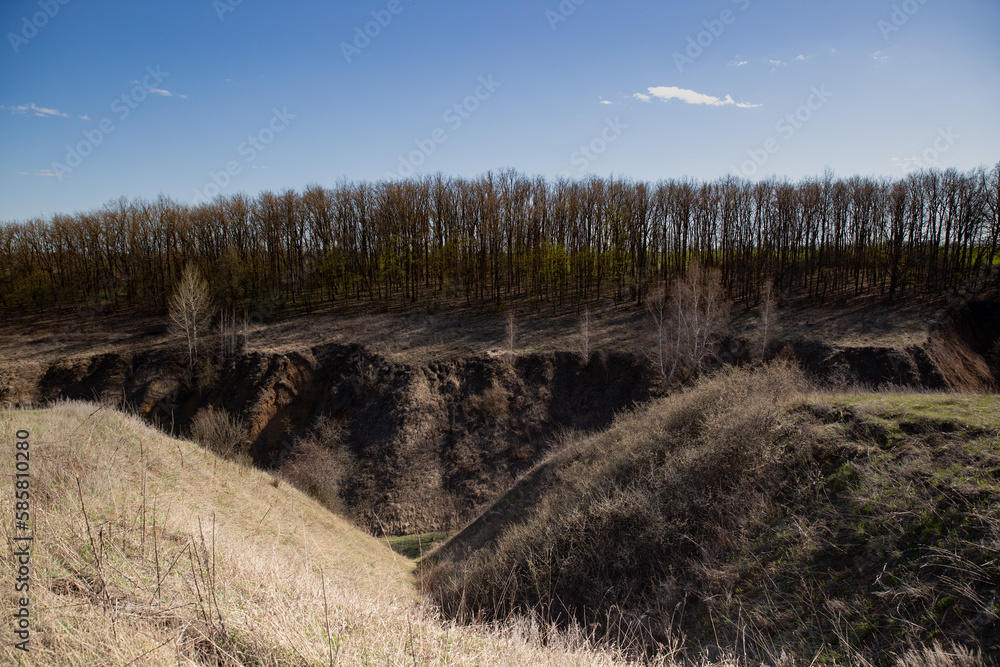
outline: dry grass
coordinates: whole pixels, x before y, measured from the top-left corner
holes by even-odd
[[[0,627],[0,663],[24,665],[326,665],[330,664],[579,665],[621,664],[612,651],[596,651],[580,634],[561,634],[525,621],[501,628],[468,629],[440,622],[417,600],[409,562],[341,520],[288,484],[274,485],[272,476],[219,458],[189,442],[172,440],[131,418],[88,404],[63,404],[49,411],[0,412],[0,432],[8,435],[21,428],[31,430],[32,493],[35,542],[31,594],[33,631],[30,656],[14,649],[11,624]],[[9,619],[14,612],[11,591],[1,597],[0,612]],[[11,517],[12,493],[4,491],[0,511]],[[4,459],[12,462],[12,439],[5,440]],[[11,545],[11,524],[3,521],[3,539]],[[546,649],[540,645],[542,635],[552,640]],[[9,573],[13,558],[4,559]]]
[[[458,566],[445,563],[431,571],[427,582],[448,612],[460,618],[502,618],[516,614],[539,613],[546,618],[576,621],[615,636],[620,626],[633,631],[639,620],[627,612],[646,582],[707,551],[714,551],[759,509],[761,490],[778,482],[772,469],[785,425],[781,420],[783,402],[804,384],[791,365],[775,365],[769,373],[738,371],[620,421],[607,432],[581,444],[576,455],[523,523],[513,526],[498,541]],[[657,613],[678,603],[668,591]],[[662,640],[663,628],[646,628],[648,636]],[[611,609],[621,618],[606,618]]]
[[[1000,547],[1000,401],[996,396],[961,396],[919,393],[834,396],[810,393],[794,367],[779,361],[761,369],[731,369],[618,422],[606,432],[566,446],[501,499],[505,511],[488,542],[477,538],[483,528],[474,523],[421,564],[422,584],[454,618],[477,621],[534,613],[552,621],[577,623],[622,646],[642,652],[674,647],[690,658],[723,645],[741,656],[739,664],[968,665],[985,664],[967,645],[995,660],[1000,619],[996,562]]]
[[[32,434],[32,510],[36,540],[32,557],[32,652],[15,651],[11,624],[0,625],[0,663],[24,665],[209,665],[614,665],[631,663],[621,649],[597,646],[579,627],[551,624],[549,618],[508,616],[491,625],[459,626],[441,620],[420,601],[413,586],[412,564],[335,516],[297,490],[267,474],[221,458],[190,442],[173,440],[127,416],[89,404],[68,403],[49,410],[0,412],[0,434],[27,428]],[[733,461],[694,451],[658,479],[686,490],[688,511],[707,490],[702,473],[724,471],[734,499],[755,497],[746,480],[766,479],[768,446],[761,447],[739,434],[749,424],[759,433],[780,432],[785,426],[776,400],[749,400],[796,390],[793,375],[755,378],[736,395],[711,384],[677,399],[676,410],[658,413],[655,431],[632,435],[616,464],[599,468],[616,484],[625,483],[623,461],[646,462],[639,439],[674,432],[705,432],[706,438],[728,442]],[[897,665],[960,667],[981,665],[983,661],[968,653],[934,646],[902,656]],[[754,665],[737,644],[732,655],[696,656],[691,664]],[[635,492],[621,497],[602,495],[602,509],[614,513],[643,505]],[[581,455],[597,460],[601,444],[635,429],[628,417]],[[766,664],[807,666],[814,659],[795,660],[777,649]],[[724,428],[705,428],[707,418],[724,414],[744,415]],[[658,656],[644,656],[647,663],[674,665],[669,643],[664,643]],[[10,619],[15,607],[10,589],[0,599],[0,613]],[[6,489],[0,498],[0,513],[11,517],[13,494]],[[619,555],[609,550],[602,555],[608,567],[623,567]],[[2,538],[11,545],[12,525],[0,521]],[[4,460],[13,461],[13,439],[4,440]],[[566,508],[569,522],[581,520],[580,510]],[[860,658],[838,664],[870,665]],[[14,562],[8,546],[7,572]]]

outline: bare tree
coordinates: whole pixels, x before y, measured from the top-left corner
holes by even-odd
[[[178,287],[169,303],[169,316],[174,329],[186,338],[189,355],[189,368],[193,370],[198,348],[198,335],[209,326],[213,311],[213,307],[208,284],[193,265],[189,264],[184,270]]]
[[[579,352],[582,362],[585,366],[589,364],[592,352],[592,348],[593,326],[589,309],[584,310],[580,323],[580,331]]]
[[[512,367],[514,358],[517,330],[515,317],[513,312],[509,312],[507,316],[506,330],[508,354],[508,362]]]
[[[768,345],[776,317],[776,303],[772,284],[768,282],[765,287],[762,297],[760,320],[759,321],[759,333],[761,345],[761,358],[765,357]]]
[[[679,373],[684,373],[685,381],[700,373],[728,326],[729,305],[724,297],[717,270],[706,270],[697,261],[691,265],[683,279],[676,280],[669,289],[662,287],[648,300],[647,309],[656,337],[656,344],[646,354],[663,378],[666,390],[672,387]]]
[[[685,315],[684,324],[690,335],[690,343],[684,351],[690,375],[697,375],[702,371],[705,363],[714,352],[716,346],[727,330],[729,321],[729,303],[725,297],[720,279],[720,273],[717,269],[709,270],[704,268],[696,261],[688,270],[686,280],[681,284],[689,294],[688,309],[683,311]]]
[[[218,332],[220,336],[220,357],[224,360],[234,356],[238,350],[237,318],[234,310],[226,312],[224,310],[220,315],[218,323]]]
[[[671,308],[672,300],[668,295],[668,291],[665,285],[661,285],[657,290],[652,293],[647,301],[647,311],[656,335],[656,343],[652,350],[643,350],[664,379],[665,389],[670,387],[680,359],[678,352],[681,344],[681,333],[680,328],[672,328]]]

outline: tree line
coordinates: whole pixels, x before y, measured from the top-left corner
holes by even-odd
[[[0,309],[26,311],[84,304],[165,312],[186,267],[193,264],[208,281],[220,307],[242,311],[262,303],[308,310],[331,303],[365,308],[443,299],[481,306],[522,300],[563,309],[605,299],[642,304],[652,291],[681,274],[694,261],[718,274],[728,299],[755,305],[769,291],[819,300],[872,293],[893,300],[914,293],[940,293],[964,286],[979,287],[998,282],[1000,164],[967,172],[926,170],[895,179],[866,177],[836,178],[830,173],[795,183],[774,178],[755,183],[731,176],[708,182],[680,179],[652,183],[612,177],[549,181],[507,169],[468,179],[438,175],[399,181],[349,182],[248,196],[238,192],[195,207],[161,196],[154,200],[121,198],[93,211],[0,225]]]

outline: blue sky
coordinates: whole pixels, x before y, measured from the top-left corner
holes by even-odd
[[[775,174],[795,180],[831,169],[839,175],[901,175],[918,166],[970,168],[1000,160],[1000,4],[994,0],[713,0],[708,2],[575,0],[481,2],[449,0],[376,0],[335,2],[240,0],[177,0],[167,3],[66,0],[5,0],[0,9],[0,221],[94,209],[119,196],[170,197],[191,203],[216,194],[302,188],[308,184],[438,173],[469,177],[506,167],[551,178],[611,174],[646,180],[685,177],[711,179],[733,173],[755,179]]]

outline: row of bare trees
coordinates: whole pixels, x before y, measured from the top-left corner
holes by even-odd
[[[924,171],[898,179],[823,176],[794,183],[774,179],[756,183],[729,177],[711,182],[676,180],[647,183],[615,178],[552,182],[506,170],[472,179],[433,177],[394,182],[342,182],[331,188],[310,186],[302,192],[265,192],[254,198],[238,193],[195,207],[167,199],[119,199],[96,211],[0,225],[0,309],[39,310],[55,305],[86,304],[165,311],[185,268],[192,262],[208,280],[221,309],[234,309],[262,303],[309,308],[328,302],[392,303],[443,298],[478,304],[523,298],[560,307],[609,298],[643,303],[653,286],[669,282],[697,259],[706,270],[717,270],[728,299],[757,304],[769,289],[816,298],[875,293],[892,299],[913,291],[937,292],[996,280],[1000,231],[1000,164],[991,169]]]

